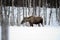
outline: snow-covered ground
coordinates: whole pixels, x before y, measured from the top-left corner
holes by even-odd
[[[14,27],[10,26],[9,29],[9,40],[60,40],[60,27],[48,27],[50,26],[46,27],[47,26],[43,27],[21,27],[23,26],[19,27],[15,26]]]
[[[60,27],[56,26],[56,27],[47,26],[43,27],[42,26],[40,27],[36,26],[38,27],[29,27],[23,26],[25,27],[19,26],[21,27],[17,26],[11,26],[9,27],[8,36],[8,40],[60,40]],[[0,40],[1,40],[1,26],[0,28]]]

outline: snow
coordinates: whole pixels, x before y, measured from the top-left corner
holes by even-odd
[[[58,26],[54,27],[48,26],[47,25],[43,27],[42,26],[40,27],[37,26],[33,27],[27,26],[29,27],[24,26],[24,28],[22,24],[21,26],[11,26],[7,29],[9,29],[8,34],[8,40],[60,40],[60,27]],[[1,26],[0,28],[0,40],[1,40]]]
[[[13,26],[14,27],[10,26],[9,29],[9,40],[60,40],[60,27],[49,27],[51,26],[45,27],[47,26],[43,27],[27,27],[23,26],[25,27],[19,26],[21,27]]]

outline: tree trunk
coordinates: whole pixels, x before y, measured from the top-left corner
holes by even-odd
[[[59,20],[58,21],[60,26],[60,0],[59,1],[59,13],[58,17],[59,15]]]
[[[23,1],[23,19],[24,17],[24,0]]]
[[[1,20],[2,19],[1,23],[2,31],[1,35],[2,33],[2,40],[8,40],[8,32],[9,20],[7,13],[6,7],[4,5],[4,9],[5,13],[4,12],[5,16],[4,14],[5,17],[4,18],[2,14],[1,18],[2,16]]]
[[[0,26],[1,24],[2,18],[1,20],[2,16],[2,0],[0,2]]]
[[[41,0],[39,0],[39,12],[38,16],[40,16],[41,8],[40,9],[41,5]]]
[[[33,0],[28,0],[28,13],[29,17],[31,13],[31,1]]]
[[[44,20],[43,22],[45,26],[46,24],[46,23],[47,11],[46,2],[45,4],[46,0],[41,1],[43,2],[43,12],[44,16],[43,14],[44,18],[43,17]]]
[[[14,14],[14,0],[12,0],[12,21],[11,19],[12,23],[11,24],[12,26],[15,25],[15,21]]]
[[[58,19],[58,11],[57,4],[57,0],[56,1],[56,22]]]
[[[3,7],[4,7],[4,15],[2,12],[3,9],[2,8],[2,0],[1,1],[1,14],[0,12],[1,16],[1,26],[2,30],[1,35],[1,40],[8,40],[8,32],[9,20],[9,13],[7,16],[7,10],[6,5],[5,7],[6,3],[6,0],[4,1],[5,5]],[[4,17],[3,18],[3,16],[4,16]]]
[[[36,11],[35,0],[33,0],[33,14],[31,15],[36,16]]]
[[[26,18],[27,16],[27,0],[25,0],[26,10]]]
[[[17,26],[20,26],[20,8],[17,8],[17,20],[16,18],[17,22]]]
[[[9,19],[6,14],[5,18],[2,18],[1,26],[2,28],[2,34],[1,32],[2,36],[2,40],[8,40],[8,29],[9,23]]]
[[[52,8],[51,8],[49,16],[49,21],[48,25],[50,25],[50,23],[52,12]],[[51,6],[53,6],[52,2],[50,0]]]
[[[52,12],[52,8],[51,8],[49,16],[49,21],[48,25],[50,25],[50,23]]]

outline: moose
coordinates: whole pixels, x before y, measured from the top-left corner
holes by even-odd
[[[29,22],[30,26],[34,27],[33,26],[33,24],[38,24],[39,27],[41,22],[42,26],[43,24],[43,18],[41,17],[30,16],[28,17],[24,17],[21,23],[22,24],[26,22]]]

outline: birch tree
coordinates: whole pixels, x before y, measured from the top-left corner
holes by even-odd
[[[3,11],[2,6],[2,0],[1,1],[1,14],[0,12],[1,16],[1,26],[2,30],[1,35],[2,33],[2,39],[0,40],[8,40],[8,33],[9,21],[9,13],[7,16],[7,9],[6,4],[6,0],[4,0],[4,6],[3,4],[4,12],[3,14],[2,9]]]
[[[14,0],[12,0],[12,13],[11,24],[12,26],[15,25],[15,21],[14,14]]]
[[[8,16],[10,20],[10,15],[9,17],[10,13],[10,0],[7,2],[9,2],[9,6],[7,12],[8,10]],[[10,26],[10,22],[9,20],[9,24]]]
[[[33,0],[33,14],[31,15],[35,16],[36,15],[36,11],[35,0]]]
[[[39,0],[39,15],[37,16],[40,16],[41,8],[41,0]]]
[[[56,1],[56,21],[58,20],[57,16],[58,18],[58,10],[57,5],[58,7],[57,2],[57,0]]]
[[[59,1],[59,13],[58,17],[59,15],[59,20],[58,21],[60,26],[60,0]]]
[[[48,25],[50,25],[50,23],[52,12],[52,8],[51,8],[49,16],[49,21]]]
[[[50,22],[52,14],[52,7],[51,8],[49,16],[49,21],[48,25],[50,25]],[[52,2],[50,1],[51,4],[49,5],[52,6],[53,6]]]
[[[17,11],[17,26],[20,26],[20,8],[18,6]]]
[[[23,1],[23,19],[24,17],[24,0]]]
[[[45,22],[47,25],[47,9],[48,7],[47,0],[45,0],[45,7],[46,11],[45,9],[45,14],[46,20],[45,18],[46,22]]]
[[[32,0],[28,0],[28,15],[32,14],[31,13],[31,6]]]
[[[25,17],[27,17],[27,2],[29,1],[25,0]],[[28,23],[24,24],[27,25],[27,24]]]
[[[47,10],[46,6],[47,2],[46,0],[41,1],[43,2],[43,12],[44,16],[43,14],[44,18],[43,17],[44,20],[43,22],[45,26],[46,24],[46,20],[47,14]],[[45,4],[45,2],[46,2],[46,3]]]
[[[0,2],[0,26],[1,24],[1,23],[2,19],[1,21],[2,15],[2,0]]]
[[[60,16],[59,18],[60,14],[59,12],[60,12],[59,8],[60,9],[60,7],[58,7],[58,5],[60,2],[60,0],[56,0],[56,20],[59,24],[60,22],[59,23]]]
[[[26,18],[27,16],[27,0],[25,0],[26,10]]]

